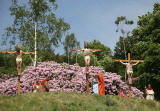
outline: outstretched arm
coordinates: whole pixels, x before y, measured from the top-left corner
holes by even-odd
[[[33,54],[34,55],[36,53],[32,52],[23,52],[23,54]]]
[[[122,65],[127,65],[127,63],[122,62],[121,60],[120,63],[124,64]]]
[[[16,53],[16,51],[2,51],[3,54],[8,54],[6,53],[11,54]]]
[[[138,63],[132,64],[133,66],[138,64],[139,62],[140,61],[136,62]]]
[[[103,51],[101,49],[89,49],[93,52]]]

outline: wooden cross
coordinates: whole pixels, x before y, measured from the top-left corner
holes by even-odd
[[[131,61],[133,63],[140,62],[144,62],[144,60],[131,60],[130,57],[130,53],[128,53],[128,60],[115,60],[115,62],[130,62]]]
[[[87,47],[87,43],[85,40],[84,45],[84,49],[70,49],[73,51],[83,51],[84,52],[84,56],[86,69],[86,92],[89,93],[90,92],[89,89],[89,83],[88,78],[89,80],[89,73],[88,75],[89,71],[90,59],[89,52],[97,52],[102,50],[100,49],[88,49]]]
[[[36,54],[33,52],[24,52],[20,49],[20,45],[18,43],[16,50],[17,51],[2,51],[3,54],[17,54],[16,60],[18,75],[18,96],[20,93],[20,79],[21,71],[22,57],[23,54]]]
[[[115,60],[115,62],[124,62],[129,63],[130,62],[135,63],[140,62],[144,62],[144,60],[131,60],[130,55],[130,53],[128,53],[128,60]],[[129,84],[129,97],[131,97],[131,84]],[[130,78],[132,82],[132,77],[129,78],[128,76],[128,81]]]

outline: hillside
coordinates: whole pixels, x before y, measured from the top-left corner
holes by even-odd
[[[160,107],[160,103],[155,101],[149,101],[141,99],[135,98],[136,99],[123,98],[116,96],[108,95],[104,97],[99,95],[91,94],[80,93],[70,92],[53,92],[49,93],[28,93],[22,94],[19,96],[0,96],[0,111],[159,111]]]

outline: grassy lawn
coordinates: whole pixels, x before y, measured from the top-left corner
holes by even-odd
[[[137,99],[122,98],[118,96],[111,96],[107,95],[106,97],[98,95],[81,93],[69,92],[52,92],[50,93],[30,93],[22,94],[18,96],[0,96],[0,111],[160,111],[160,103],[155,101],[149,101],[136,98]]]

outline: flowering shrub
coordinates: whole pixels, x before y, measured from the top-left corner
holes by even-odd
[[[6,74],[0,74],[0,82],[6,81],[6,80],[10,78],[10,76]]]
[[[85,67],[81,67],[76,64],[72,65],[69,65],[65,63],[61,63],[61,64],[54,62],[39,62],[37,65],[37,67],[31,66],[26,67],[26,68],[22,74],[21,77],[21,93],[30,92],[31,92],[32,88],[31,87],[35,79],[42,80],[49,76],[50,79],[48,83],[49,83],[50,91],[65,91],[67,92],[72,91],[81,92],[85,92],[86,88],[84,87],[86,86],[85,81],[86,83],[85,76]],[[96,73],[104,74],[103,75],[105,83],[105,90],[106,94],[110,94],[114,95],[117,94],[117,89],[119,88],[123,89],[126,94],[128,95],[128,85],[124,83],[121,79],[121,76],[116,74],[117,73],[112,73],[106,72],[102,69],[98,67],[91,66],[89,70],[90,77],[89,81],[91,81],[92,75],[94,75]],[[17,81],[17,77],[14,77],[0,83],[0,94],[11,95],[12,95],[16,94],[17,90],[17,86],[18,82]],[[133,97],[138,96],[142,97],[143,93],[141,91],[134,87],[132,87],[132,95]]]

